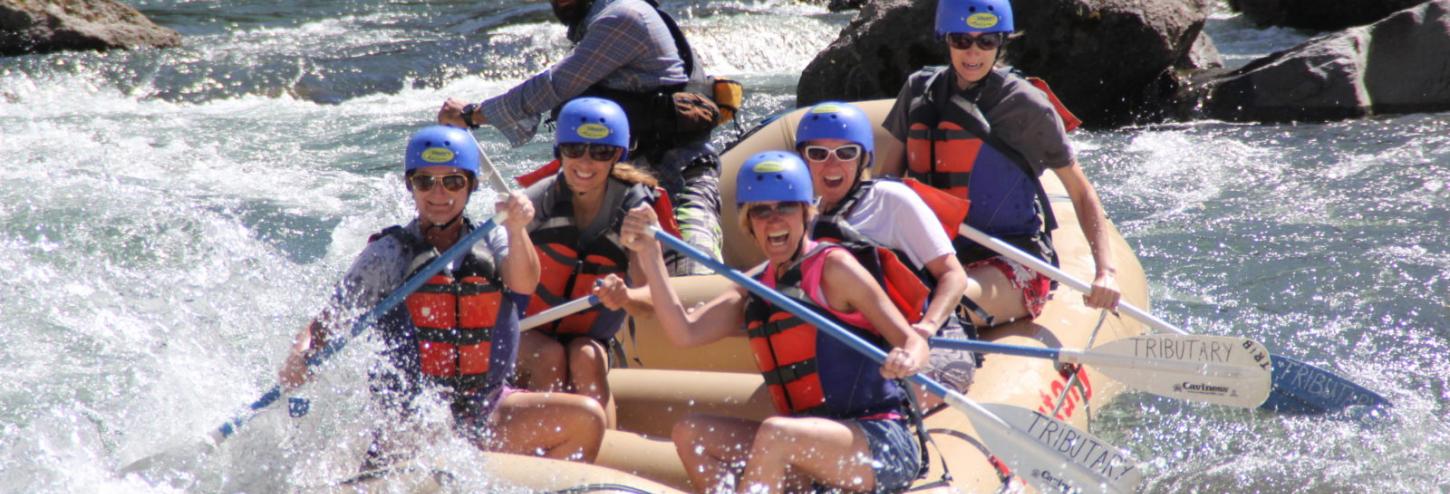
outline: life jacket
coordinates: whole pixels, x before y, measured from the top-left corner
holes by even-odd
[[[860,181],[833,209],[817,217],[810,230],[810,239],[828,242],[844,247],[876,280],[893,304],[912,325],[920,321],[930,300],[935,281],[923,267],[918,269],[901,260],[907,258],[904,252],[883,246],[856,230],[846,219],[856,206],[860,198],[865,196],[874,185],[876,180]]]
[[[858,418],[894,411],[907,415],[905,391],[897,381],[883,378],[879,371],[880,365],[858,351],[812,325],[752,293],[745,302],[745,316],[749,345],[778,413],[791,416],[814,416],[838,419]],[[776,278],[769,268],[755,278],[794,300],[882,348],[889,346],[874,328],[860,328],[846,324],[808,298],[802,280],[802,264],[838,246],[823,242],[798,259],[783,267],[784,271]]]
[[[645,203],[651,204],[666,231],[678,236],[673,216],[673,208],[663,190],[639,184],[627,184],[611,177],[609,186],[625,186],[625,192],[613,196],[616,202],[603,204],[599,214],[609,214],[604,234],[587,237],[575,222],[570,190],[558,171],[559,165],[556,159],[541,170],[554,170],[553,182],[541,186],[558,188],[550,204],[536,204],[538,221],[531,227],[530,236],[541,265],[540,281],[525,311],[525,315],[533,315],[576,298],[589,295],[596,281],[610,274],[625,277],[628,269],[628,255],[618,236],[618,230],[625,214],[631,209]],[[595,307],[563,318],[537,329],[551,335],[587,335],[607,341],[620,327],[626,315],[623,310],[608,310],[601,306]],[[541,180],[537,171],[519,179],[531,186]],[[606,202],[612,195],[606,194]]]
[[[517,315],[509,298],[504,296],[503,283],[494,258],[486,247],[476,246],[460,260],[452,271],[446,270],[432,276],[417,290],[405,298],[403,306],[384,318],[394,326],[406,324],[414,352],[407,360],[426,380],[461,390],[481,388],[487,383],[496,346],[510,349],[517,348],[513,341],[498,341],[504,338],[517,338]],[[373,236],[372,241],[389,235],[394,237],[403,245],[403,254],[409,261],[408,274],[409,278],[439,255],[436,249],[400,226],[393,226]]]
[[[928,77],[922,90],[912,99],[908,108],[907,176],[967,201],[966,224],[1018,246],[1056,264],[1056,258],[1049,233],[1058,225],[1039,178],[1023,156],[992,134],[986,117],[977,106],[954,90],[949,71],[944,66]],[[950,235],[958,246],[958,255],[964,264],[996,255],[950,231]],[[987,77],[1005,77],[994,70]]]

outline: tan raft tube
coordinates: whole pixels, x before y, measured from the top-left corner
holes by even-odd
[[[701,347],[683,349],[671,346],[654,321],[643,317],[618,334],[627,357],[608,375],[617,404],[618,430],[609,431],[596,466],[495,454],[500,480],[543,491],[609,484],[632,486],[627,492],[668,492],[674,489],[691,491],[683,467],[669,438],[672,425],[687,413],[702,412],[761,419],[773,411],[743,334]],[[1099,406],[1107,403],[1124,388],[1093,369],[1085,369],[1073,383],[1048,360],[991,354],[977,374],[967,397],[983,403],[1005,403],[1046,413],[1056,408],[1058,417],[1083,430],[1091,430],[1090,421]],[[1107,315],[1090,346],[1101,312],[1084,307],[1080,294],[1059,286],[1039,319],[1012,323],[986,331],[982,338],[998,343],[1056,348],[1083,348],[1142,333],[1144,329],[1136,321]],[[945,490],[941,483],[944,459],[953,479],[949,487],[952,492],[996,492],[1003,481],[970,422],[960,412],[946,408],[925,420],[935,444],[930,446],[932,471],[914,486],[913,493]],[[758,130],[724,155],[720,184],[726,263],[745,270],[764,259],[747,236],[738,229],[734,195],[736,170],[745,159],[760,151],[793,149],[795,128],[802,112],[797,110]],[[1061,226],[1053,233],[1063,269],[1078,278],[1093,279],[1093,258],[1062,184],[1049,172],[1042,177]],[[1140,307],[1148,307],[1146,281],[1138,260],[1114,228],[1110,234],[1123,299]],[[679,277],[672,282],[687,307],[708,300],[731,286],[722,276]],[[878,122],[890,108],[891,100],[857,103]],[[387,481],[395,492],[400,481],[428,490],[429,480],[405,473]],[[876,128],[877,139],[886,138],[885,130]],[[378,487],[354,484],[352,488]]]

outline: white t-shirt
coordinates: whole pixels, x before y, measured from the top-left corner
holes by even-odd
[[[866,237],[886,247],[904,252],[914,267],[924,270],[927,262],[944,255],[954,255],[955,251],[936,216],[919,196],[907,186],[899,182],[888,180],[877,180],[857,202],[847,215],[846,221]]]

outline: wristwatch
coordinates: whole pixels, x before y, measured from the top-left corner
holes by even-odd
[[[473,121],[473,116],[479,105],[475,103],[468,103],[461,108],[462,115],[462,119],[468,128],[475,129],[479,127],[479,125]]]

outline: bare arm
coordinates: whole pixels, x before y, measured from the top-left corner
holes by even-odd
[[[601,304],[610,310],[625,309],[632,317],[641,318],[654,318],[654,307],[650,289],[645,280],[644,272],[641,266],[642,262],[638,254],[632,251],[628,253],[630,260],[629,279],[634,281],[634,286],[627,285],[624,279],[612,274],[607,276],[592,290],[592,294],[599,298]]]
[[[537,253],[526,228],[536,214],[532,202],[521,193],[512,192],[502,201],[495,204],[496,211],[507,212],[507,217],[503,224],[507,232],[509,249],[502,267],[502,273],[505,284],[510,291],[525,295],[532,294],[537,287],[541,274],[541,269]]]
[[[284,390],[290,391],[304,384],[310,379],[311,374],[305,363],[310,357],[326,345],[326,332],[321,317],[314,320],[295,335],[293,344],[278,376]]]
[[[926,267],[937,282],[934,292],[922,320],[914,326],[919,334],[925,331],[924,337],[930,337],[945,323],[959,303],[967,285],[967,278],[963,267],[954,254],[945,254],[927,262]]]
[[[845,312],[858,310],[893,347],[882,367],[882,375],[889,378],[907,377],[920,371],[926,364],[929,352],[926,340],[910,327],[898,310],[888,302],[887,296],[871,275],[845,251],[836,250],[829,253],[823,270],[823,288],[826,299],[833,309]]]
[[[649,230],[657,225],[657,219],[653,210],[647,206],[639,206],[629,212],[621,229],[621,241],[636,254],[652,300],[655,316],[671,343],[679,347],[691,347],[710,343],[740,331],[743,326],[744,295],[738,288],[726,291],[691,313],[687,313],[677,295],[670,284],[658,241],[653,238]]]
[[[1095,263],[1096,270],[1091,292],[1084,295],[1084,301],[1089,307],[1106,308],[1115,308],[1121,296],[1115,277],[1116,271],[1107,229],[1105,213],[1095,189],[1087,179],[1078,163],[1075,159],[1070,166],[1053,169],[1062,181],[1075,208],[1077,219],[1089,243]]]

